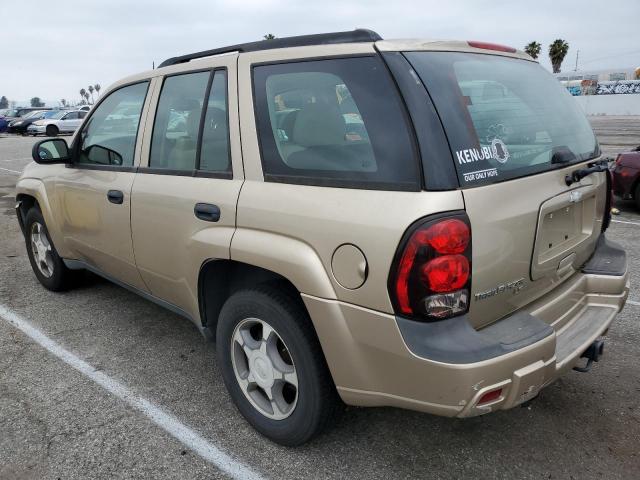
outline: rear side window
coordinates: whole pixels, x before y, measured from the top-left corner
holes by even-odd
[[[460,183],[464,186],[492,183],[533,174],[593,158],[599,154],[599,149],[591,127],[575,100],[555,78],[535,62],[499,56],[456,52],[406,52],[406,56],[427,88],[440,115],[450,143]]]
[[[256,118],[260,142],[265,180],[327,186],[398,190],[419,190],[420,186],[417,160],[413,140],[401,101],[393,83],[379,57],[372,56],[260,65],[253,68]]]
[[[155,168],[192,171],[196,168],[196,159],[198,135],[205,94],[210,75],[208,71],[166,77],[164,81],[157,109],[152,136],[149,166]]]

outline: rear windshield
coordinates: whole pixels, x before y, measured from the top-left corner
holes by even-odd
[[[593,158],[599,154],[598,145],[590,125],[576,102],[554,77],[535,62],[499,56],[456,52],[406,52],[406,56],[429,92],[441,118],[448,137],[460,183],[462,187],[497,182],[533,174]]]

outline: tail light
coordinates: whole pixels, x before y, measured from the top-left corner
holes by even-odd
[[[409,228],[403,237],[396,253],[389,278],[388,287],[396,313],[405,317],[426,321],[438,321],[468,312],[471,281],[471,228],[466,212],[450,214],[428,217],[417,222]]]

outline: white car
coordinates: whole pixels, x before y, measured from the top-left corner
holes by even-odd
[[[47,119],[38,120],[30,125],[27,130],[27,133],[35,136],[39,134],[45,134],[48,136],[56,136],[61,133],[73,133],[81,124],[88,112],[81,110],[75,110],[71,111],[61,111],[57,114]]]

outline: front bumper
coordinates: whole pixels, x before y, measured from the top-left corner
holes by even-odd
[[[27,129],[28,134],[34,134],[45,133],[46,129],[46,126],[42,125],[35,125],[31,124]]]
[[[577,364],[581,355],[593,341],[606,333],[616,314],[624,307],[628,294],[628,275],[624,251],[601,238],[595,254],[582,271],[574,275],[553,291],[522,310],[479,331],[473,330],[463,315],[445,322],[421,323],[398,319],[391,315],[339,302],[302,295],[313,321],[339,393],[347,404],[363,406],[395,406],[447,416],[467,417],[513,407],[535,397],[540,390]],[[493,401],[477,405],[482,395],[499,388],[503,389],[501,395]]]

